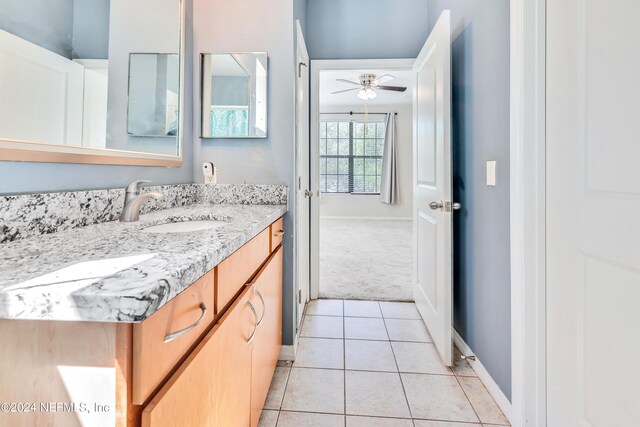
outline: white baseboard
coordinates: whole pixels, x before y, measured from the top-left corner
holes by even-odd
[[[408,221],[413,221],[413,218],[401,217],[384,217],[362,216],[320,216],[320,220],[326,219],[333,220],[337,219],[338,220],[387,220]]]
[[[299,342],[298,337],[299,339],[298,333],[294,339],[294,345],[284,345],[281,347],[281,351],[279,356],[279,360],[284,361],[295,361],[296,356]]]
[[[279,360],[284,361],[295,361],[296,349],[294,345],[284,345],[281,347],[281,351],[279,356]]]
[[[500,408],[509,421],[509,422],[513,424],[512,415],[512,404],[502,391],[486,369],[477,357],[475,361],[468,361],[471,366],[485,386]],[[457,332],[452,327],[452,334],[453,340],[463,354],[468,355],[474,355],[474,353]]]

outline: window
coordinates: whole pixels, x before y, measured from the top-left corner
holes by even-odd
[[[385,123],[381,122],[335,121],[320,121],[320,189],[322,193],[380,194],[382,167],[382,158],[384,149]]]

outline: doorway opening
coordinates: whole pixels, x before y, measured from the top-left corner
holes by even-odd
[[[340,60],[336,61],[314,61],[320,68],[313,84],[317,99],[312,117],[312,146],[311,150],[312,180],[316,179],[318,192],[317,209],[312,210],[312,229],[318,236],[318,244],[312,247],[312,298],[390,301],[413,301],[413,215],[412,171],[413,115],[412,97],[414,80],[411,60]],[[388,189],[391,184],[395,189],[393,200],[388,200]],[[393,169],[388,168],[391,154],[395,156]],[[366,89],[373,89],[373,97],[367,97]],[[367,78],[373,83],[372,88],[366,88]]]
[[[409,69],[388,69],[373,66],[376,62],[372,60],[370,66],[357,69],[323,69],[319,74],[319,104],[317,150],[312,151],[312,163],[319,163],[319,277],[318,298],[339,299],[397,301],[413,301],[412,282],[413,261],[412,250],[412,104],[413,72]],[[385,187],[395,186],[393,201],[385,198]],[[372,88],[367,88],[367,82],[372,82]]]

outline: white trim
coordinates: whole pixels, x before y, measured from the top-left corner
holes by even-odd
[[[278,360],[285,361],[295,361],[296,351],[296,346],[292,345],[284,345],[281,347],[281,351]]]
[[[546,427],[546,387],[545,228],[545,111],[546,0],[510,0],[511,26],[510,74],[511,88],[511,142],[510,146],[511,216],[511,325],[512,347],[512,391],[513,415],[511,422],[514,427],[535,426]]]
[[[513,416],[512,409],[513,411],[512,404],[494,380],[478,358],[476,357],[476,361],[468,360],[469,364],[476,373],[506,417],[512,423]],[[455,329],[452,328],[452,334],[453,340],[456,345],[464,355],[474,355],[473,351],[469,347],[460,336]]]
[[[296,334],[293,345],[282,345],[280,354],[278,360],[285,361],[295,361],[297,353],[299,342],[299,336],[300,335]]]
[[[298,179],[301,175],[299,169],[300,146],[302,142],[307,143],[308,140],[300,141],[298,137],[298,83],[299,79],[298,46],[303,50],[303,59],[309,66],[310,60],[300,21],[296,19],[295,58],[294,87],[296,88],[294,96],[295,115],[294,130],[294,139],[295,143],[293,160],[294,180],[293,190],[290,189],[289,197],[287,200],[291,199],[297,213],[293,219],[294,225],[294,244],[293,258],[294,274],[293,315],[294,333],[298,333],[302,324],[297,323],[302,321],[299,311],[300,309],[298,301],[300,291],[309,286],[308,280],[301,283],[299,270],[300,264],[298,260],[299,256],[299,236],[303,236],[302,229],[303,227],[300,220],[300,214],[297,210],[301,197]],[[303,292],[308,300],[310,293],[310,288]]]
[[[311,190],[314,194],[311,200],[311,231],[310,268],[311,272],[310,289],[310,299],[317,299],[319,294],[319,237],[320,233],[319,226],[320,213],[319,170],[319,119],[320,112],[319,97],[320,83],[319,79],[321,71],[330,70],[373,69],[398,70],[413,70],[414,59],[359,59],[355,60],[311,60],[311,91],[310,95],[311,105],[311,169]]]
[[[409,217],[385,217],[363,216],[327,216],[321,215],[319,219],[329,219],[352,220],[383,220],[388,221],[392,220],[403,221],[413,221],[413,218]]]
[[[301,328],[298,328],[294,338],[294,345],[282,345],[280,353],[278,360],[285,361],[295,361],[299,344],[299,340],[301,331]],[[306,313],[307,303],[305,303],[303,311],[303,320]],[[297,298],[296,303],[297,305]]]

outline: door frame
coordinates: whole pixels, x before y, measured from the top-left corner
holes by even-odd
[[[546,228],[545,224],[546,198],[546,119],[546,0],[510,0],[510,213],[511,271],[512,403],[512,426],[546,426]],[[319,128],[319,74],[320,70],[368,68],[372,66],[380,68],[411,68],[414,59],[394,60],[311,60],[311,155],[319,150],[318,132]],[[311,187],[314,194],[311,205],[311,279],[310,299],[317,299],[319,288],[319,224],[318,181],[319,163],[311,161]]]
[[[512,417],[511,422],[513,426],[547,426],[546,390],[546,190],[546,11],[546,0],[510,0],[510,199],[511,293]]]
[[[309,143],[309,139],[301,142],[298,138],[298,128],[297,91],[299,76],[301,69],[297,59],[298,55],[297,49],[299,43],[303,48],[306,55],[306,67],[305,72],[308,72],[310,59],[300,21],[296,19],[295,23],[296,31],[295,57],[296,57],[295,63],[296,70],[294,87],[296,92],[295,97],[296,120],[295,121],[295,139],[294,180],[294,187],[290,193],[293,197],[296,209],[300,201],[299,186],[298,178],[301,174],[298,167],[300,160],[300,147],[303,142]],[[294,272],[296,285],[294,299],[296,308],[294,316],[295,329],[297,338],[301,324],[298,319],[302,316],[299,312],[299,292],[304,293],[304,304],[308,302],[310,295],[310,287],[309,280],[305,283],[300,281],[300,277],[298,257],[300,252],[299,249],[299,237],[295,237],[295,252]],[[296,215],[295,224],[296,236],[303,236],[300,219],[298,215]],[[311,91],[307,88],[307,97]],[[309,237],[306,242],[309,243]]]
[[[311,202],[311,226],[310,269],[311,276],[310,283],[310,300],[318,299],[319,291],[320,263],[320,211],[319,170],[320,166],[319,159],[319,133],[320,111],[319,99],[320,93],[320,84],[319,79],[321,71],[376,69],[411,71],[415,58],[410,59],[362,59],[352,60],[348,59],[336,60],[311,60],[311,91],[310,95],[311,107],[311,138],[310,158],[311,188],[313,195]]]

